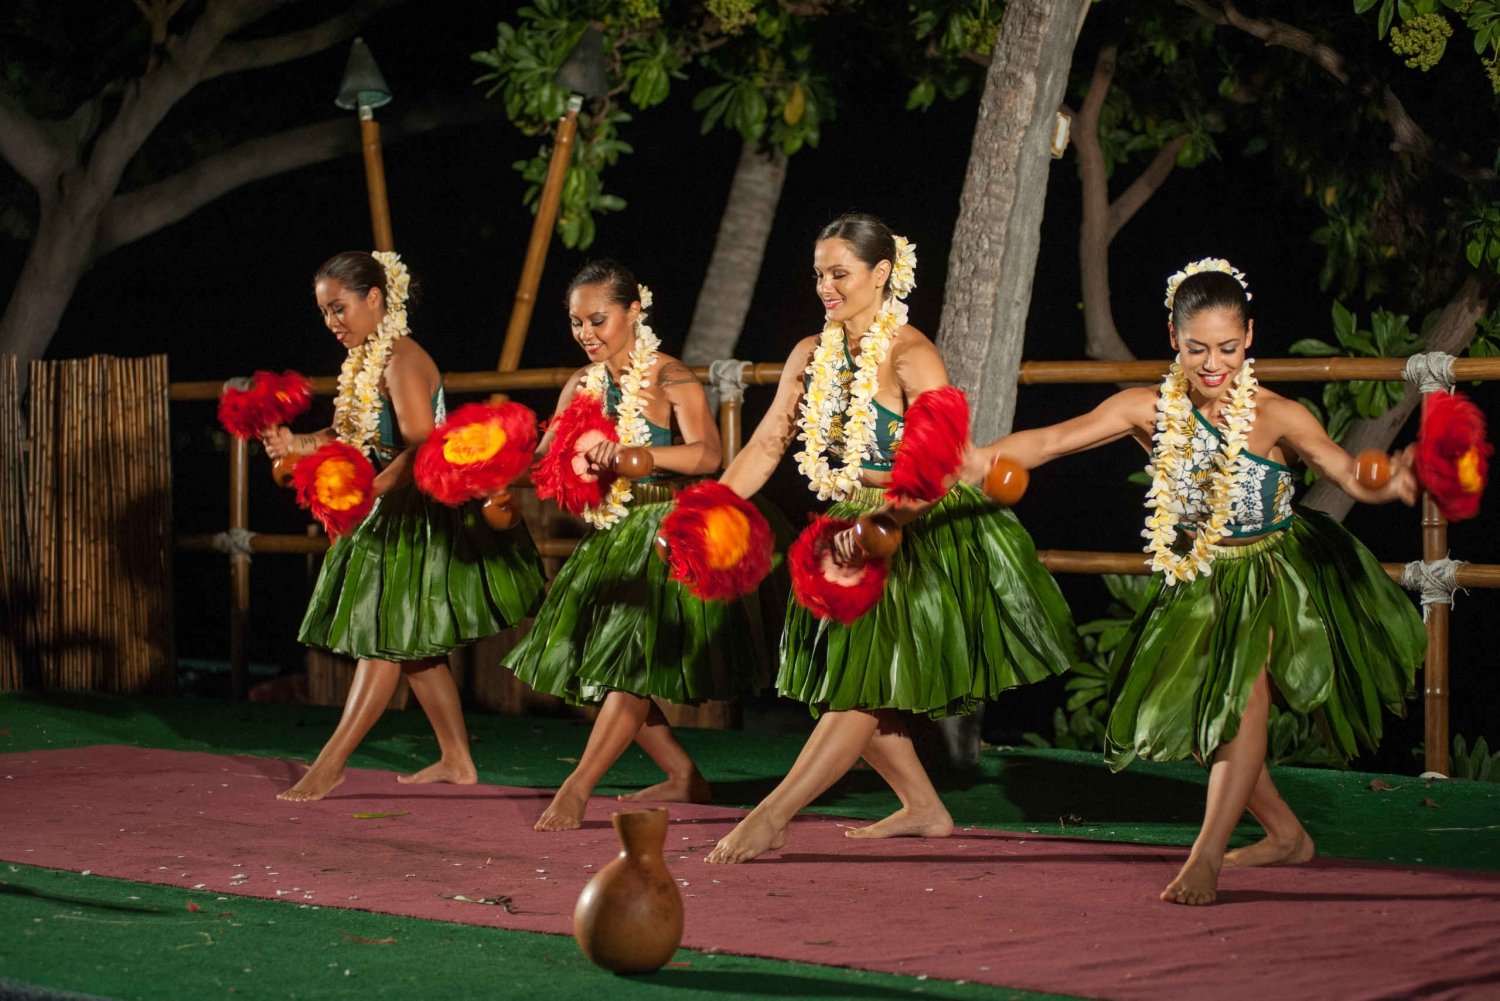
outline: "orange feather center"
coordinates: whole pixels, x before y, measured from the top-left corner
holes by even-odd
[[[703,511],[703,525],[705,549],[709,564],[715,570],[724,570],[734,567],[743,559],[748,550],[750,542],[750,527],[748,519],[744,513],[732,507],[718,507]]]
[[[490,459],[506,444],[507,438],[505,431],[498,423],[485,421],[466,425],[450,432],[444,440],[442,452],[444,457],[450,464],[462,466],[484,461]]]
[[[315,491],[319,504],[331,511],[345,511],[359,504],[363,498],[363,491],[356,487],[356,468],[353,462],[342,459],[329,459],[320,463],[315,473]]]
[[[1465,493],[1473,494],[1479,492],[1483,486],[1479,465],[1480,455],[1477,447],[1471,447],[1458,459],[1457,468],[1458,479],[1461,487]]]

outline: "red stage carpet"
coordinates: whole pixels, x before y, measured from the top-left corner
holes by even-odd
[[[740,815],[726,808],[673,805],[666,857],[685,898],[687,947],[1108,998],[1469,998],[1500,990],[1500,875],[1329,861],[1299,867],[1226,872],[1218,906],[1187,909],[1153,899],[1184,858],[1183,850],[965,830],[947,840],[849,841],[836,820],[810,816],[795,823],[786,849],[743,866],[707,866],[700,858]],[[267,759],[108,746],[0,755],[0,857],[10,861],[207,890],[513,929],[569,934],[572,905],[588,877],[617,851],[605,801],[594,801],[583,831],[543,835],[530,829],[548,794],[504,787],[399,786],[390,773],[359,771],[322,803],[291,804],[273,798],[302,771],[298,765]]]

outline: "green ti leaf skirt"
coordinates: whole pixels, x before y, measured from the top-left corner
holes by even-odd
[[[1116,771],[1134,759],[1171,760],[1194,756],[1209,763],[1217,748],[1235,736],[1252,687],[1263,668],[1285,704],[1318,720],[1336,758],[1345,762],[1363,747],[1376,748],[1382,733],[1382,707],[1401,716],[1427,645],[1422,618],[1407,595],[1386,574],[1374,556],[1342,526],[1318,511],[1299,512],[1290,526],[1266,538],[1237,547],[1216,546],[1210,575],[1168,588],[1159,574],[1146,591],[1142,606],[1120,646],[1106,730],[1106,759]]]
[[[503,663],[535,690],[561,697],[576,704],[601,701],[611,689],[685,704],[731,699],[768,685],[781,611],[788,589],[780,559],[758,591],[732,602],[703,602],[668,576],[668,567],[654,555],[654,541],[663,518],[672,510],[672,490],[667,484],[637,483],[629,512],[607,530],[589,531],[558,572],[529,632]],[[757,500],[783,550],[789,534],[785,518],[773,508]]]
[[[389,491],[377,499],[371,512],[353,532],[336,540],[326,556],[298,636],[301,642],[353,657],[408,661],[446,655],[455,648],[493,634],[520,621],[535,608],[544,588],[539,559],[525,526],[497,533],[484,522],[478,500],[453,508],[427,497],[412,484]]]
[[[1054,579],[1038,561],[1031,538],[1011,511],[993,505],[976,488],[960,483],[923,517],[905,527],[902,545],[891,558],[885,594],[872,610],[848,626],[816,617],[794,602],[790,604],[781,645],[782,664],[776,687],[782,694],[807,704],[813,713],[853,709],[901,709],[937,717],[967,712],[1004,690],[1065,672],[1078,657],[1077,635],[1071,613]],[[829,508],[830,517],[852,520],[882,505],[882,490],[865,487],[858,495]]]

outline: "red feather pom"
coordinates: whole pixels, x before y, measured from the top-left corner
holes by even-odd
[[[564,411],[551,422],[549,430],[557,432],[551,448],[534,469],[532,478],[540,499],[554,498],[560,507],[574,514],[580,514],[585,508],[599,505],[614,478],[613,474],[598,475],[590,471],[583,455],[602,440],[619,441],[615,422],[604,413],[601,399],[590,394],[578,393]]]
[[[970,415],[966,397],[962,390],[949,386],[919,394],[905,412],[903,436],[892,465],[890,485],[885,496],[894,503],[927,502],[939,500],[948,490],[963,458],[964,447],[968,440]]]
[[[1484,413],[1461,393],[1432,392],[1426,395],[1416,452],[1416,473],[1423,487],[1433,498],[1444,517],[1450,521],[1459,521],[1474,517],[1478,513],[1480,500],[1487,481],[1489,461],[1493,448],[1487,440]]]
[[[719,482],[710,480],[696,484],[678,492],[673,509],[663,520],[659,534],[667,541],[670,555],[670,575],[701,600],[732,600],[753,591],[771,570],[773,548],[772,532],[762,513],[752,504]]]
[[[225,386],[220,399],[218,414],[221,423],[230,434],[242,439],[257,438],[265,428],[287,423],[307,410],[312,402],[312,382],[301,374],[289,370],[280,375],[267,371],[257,371],[245,385],[236,385],[244,380],[234,380]]]
[[[414,466],[414,476],[420,490],[442,503],[455,506],[474,498],[488,496],[504,488],[525,471],[535,450],[538,436],[535,413],[519,403],[507,402],[495,405],[474,402],[456,409],[419,447]]]
[[[831,546],[833,535],[852,526],[852,522],[817,515],[788,550],[787,556],[794,594],[798,603],[820,618],[831,618],[847,626],[874,607],[882,597],[889,570],[886,560],[870,559],[861,565],[851,566],[840,565],[833,560]]]
[[[366,517],[373,506],[375,470],[365,454],[345,443],[336,441],[324,445],[310,455],[299,460],[292,471],[297,501],[322,523],[328,535],[334,537],[345,535]]]

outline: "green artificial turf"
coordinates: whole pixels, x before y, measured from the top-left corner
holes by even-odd
[[[592,966],[570,938],[231,896],[0,863],[0,998],[20,995],[31,985],[121,999],[294,998],[572,998],[629,999],[913,998],[1038,1001],[1063,996],[833,967],[680,950],[669,965],[651,976],[618,977]]]
[[[1192,763],[1137,763],[1121,774],[1111,774],[1094,754],[1059,750],[995,749],[985,751],[977,776],[939,776],[938,783],[957,824],[1108,840],[1175,845],[1190,845],[1201,819],[1205,773]],[[1289,767],[1274,769],[1275,780],[1325,856],[1500,871],[1500,784],[1457,781],[1425,783],[1413,777]],[[178,699],[0,693],[0,752],[106,743],[312,759],[337,721],[339,709]],[[554,788],[568,775],[586,739],[588,724],[570,720],[474,714],[469,719],[474,756],[483,782],[527,787]],[[680,738],[713,784],[717,803],[748,808],[768,792],[791,765],[805,737],[799,732],[683,730]],[[350,762],[354,766],[407,772],[430,762],[436,756],[436,742],[420,710],[388,712]],[[814,805],[817,812],[878,819],[896,807],[894,798],[874,773],[858,769]],[[659,772],[633,747],[607,776],[600,793],[626,791],[659,780]],[[1258,829],[1247,822],[1235,840],[1255,839]]]

